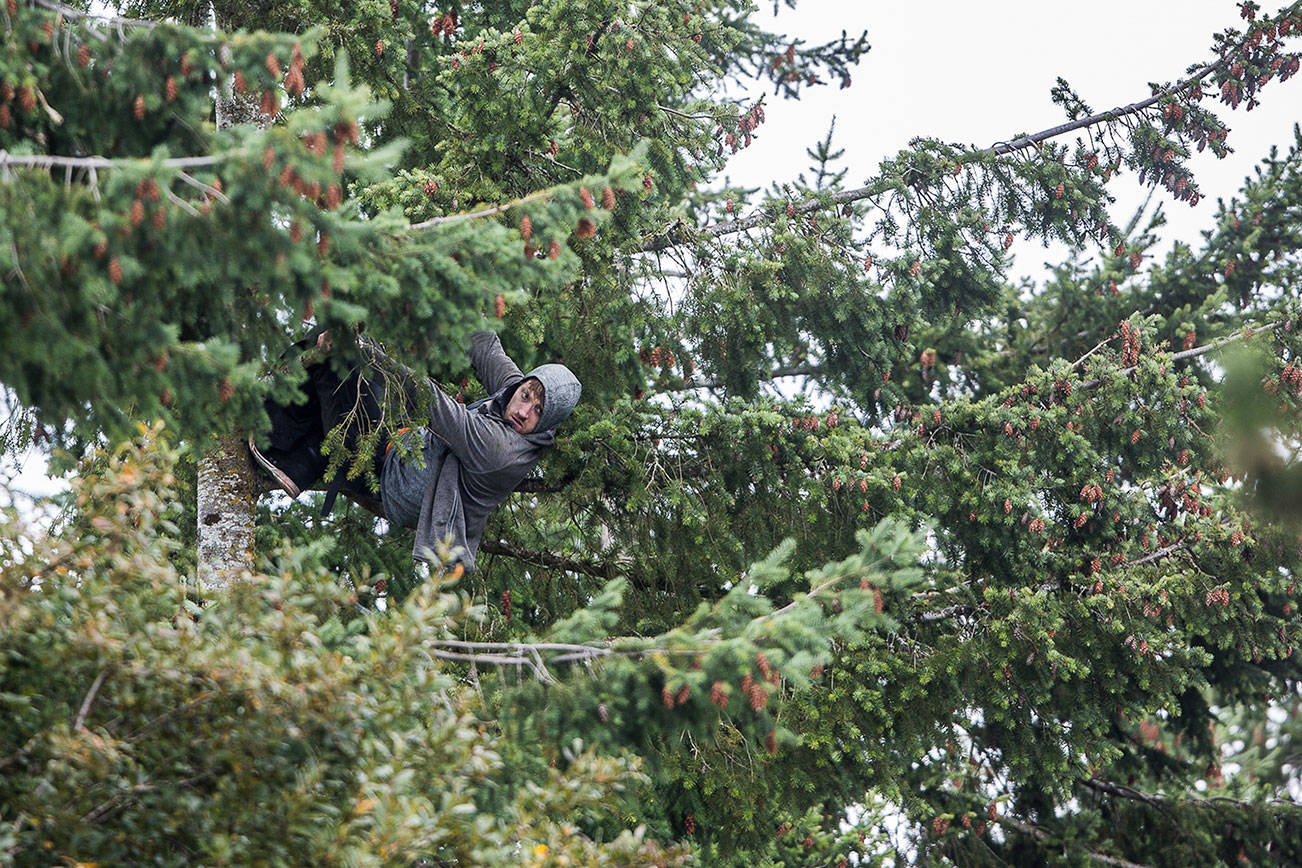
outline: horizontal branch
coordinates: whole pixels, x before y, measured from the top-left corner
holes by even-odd
[[[1009,142],[1000,142],[982,151],[979,155],[1001,156],[1029,147],[1035,146],[1058,136],[1103,123],[1109,122],[1144,111],[1162,100],[1179,92],[1193,87],[1226,63],[1223,57],[1202,68],[1184,80],[1163,90],[1147,99],[1101,112],[1047,129],[1034,134],[1019,137]],[[1238,45],[1240,49],[1246,44],[1246,39]]]
[[[418,231],[440,225],[495,216],[532,201],[548,198],[552,195],[551,190],[542,190],[514,200],[489,207],[476,211],[438,217],[406,226],[407,231]]]
[[[502,541],[484,540],[481,544],[481,550],[491,554],[500,554],[520,561],[606,579],[629,573],[634,564],[632,557],[620,557],[607,561],[594,561],[574,559],[551,552],[518,546]]]
[[[49,0],[27,0],[31,5],[41,7],[67,18],[120,27],[134,27],[151,29],[157,26],[158,22],[145,19],[128,18],[108,15],[77,9]]]
[[[1002,825],[1011,827],[1029,835],[1039,842],[1052,837],[1048,831],[1038,826],[1018,820],[1009,816],[1002,816],[999,821]],[[1085,855],[1092,860],[1106,865],[1117,866],[1117,868],[1151,868],[1143,864],[1131,862],[1122,858],[1110,856],[1094,851],[1086,851]]]
[[[158,160],[148,157],[107,158],[98,156],[84,157],[70,157],[51,155],[16,155],[0,149],[0,168],[12,166],[41,168],[94,169],[110,169],[127,165],[144,166],[157,165],[169,168],[189,168],[216,165],[235,158],[247,156],[247,149],[239,148],[219,154],[200,156],[169,158]]]
[[[1219,349],[1224,346],[1241,341],[1250,339],[1262,333],[1270,333],[1291,323],[1291,318],[1260,326],[1244,326],[1239,332],[1210,342],[1201,346],[1177,352],[1171,355],[1171,361],[1177,361],[1201,356]],[[1093,379],[1079,384],[1075,388],[1087,390],[1095,388],[1102,384],[1102,379]],[[1138,364],[1121,370],[1121,375],[1126,376],[1137,370]]]
[[[1090,778],[1081,782],[1083,786],[1096,792],[1140,802],[1155,806],[1164,806],[1174,804],[1191,805],[1203,807],[1212,807],[1218,804],[1225,804],[1248,810],[1258,809],[1265,805],[1276,805],[1295,810],[1302,810],[1302,803],[1286,798],[1273,798],[1257,802],[1250,802],[1223,796],[1176,798],[1158,794],[1146,793],[1127,786],[1097,778]]]

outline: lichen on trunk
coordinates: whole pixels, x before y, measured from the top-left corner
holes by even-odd
[[[202,590],[220,589],[248,575],[253,566],[256,501],[259,490],[245,440],[236,434],[219,438],[218,444],[200,460],[198,468],[197,493],[197,534],[199,583]]]

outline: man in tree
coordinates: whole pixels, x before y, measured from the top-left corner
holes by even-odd
[[[379,508],[390,523],[415,529],[414,559],[435,562],[438,543],[447,541],[451,559],[472,571],[486,518],[530,472],[544,449],[554,444],[554,429],[570,415],[580,396],[581,384],[564,364],[544,364],[524,374],[503,350],[495,333],[484,331],[472,336],[470,356],[474,372],[490,396],[467,406],[454,400],[429,381],[419,394],[429,398],[428,423],[417,428],[401,428],[389,436],[384,429],[384,388],[354,372],[341,381],[326,361],[308,365],[308,402],[298,405],[266,404],[273,424],[268,448],[262,449],[250,438],[251,455],[293,497],[322,480],[328,464],[321,451],[328,432],[343,425],[343,445],[354,451],[370,432],[378,430],[373,468],[379,483]],[[329,485],[325,509],[328,513],[338,490],[369,499],[364,481],[351,479],[343,468]],[[398,366],[409,406],[417,400],[414,375]],[[395,367],[373,343],[362,343],[362,349],[383,368]],[[329,349],[328,335],[322,334],[317,346]]]

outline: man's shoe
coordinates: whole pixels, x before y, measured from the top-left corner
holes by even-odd
[[[248,441],[249,450],[256,463],[270,474],[280,487],[293,498],[297,498],[301,491],[291,478],[271,461],[257,448],[252,434]]]

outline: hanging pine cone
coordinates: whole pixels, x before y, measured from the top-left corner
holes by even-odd
[[[277,95],[274,90],[269,88],[263,91],[260,103],[260,110],[263,115],[268,118],[273,118],[279,111],[279,100]]]
[[[301,71],[297,66],[293,66],[289,71],[285,79],[285,88],[287,92],[293,96],[300,96],[305,88],[305,82]]]

